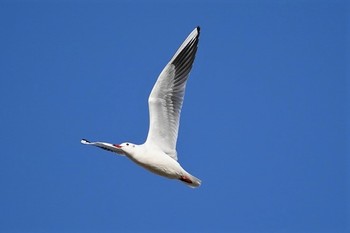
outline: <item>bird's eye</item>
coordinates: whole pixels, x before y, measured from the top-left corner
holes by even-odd
[[[129,146],[129,143],[126,143],[127,146]]]

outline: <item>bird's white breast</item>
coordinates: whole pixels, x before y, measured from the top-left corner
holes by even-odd
[[[180,176],[184,171],[180,164],[157,147],[150,147],[144,144],[140,146],[131,154],[127,156],[136,163],[150,171],[159,175],[165,176],[171,178],[176,178]]]

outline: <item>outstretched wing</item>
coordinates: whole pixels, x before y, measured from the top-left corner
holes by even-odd
[[[100,142],[91,142],[85,139],[82,139],[81,142],[82,144],[95,146],[105,150],[117,153],[121,155],[125,155],[124,154],[123,150],[122,150],[114,145],[110,143]]]
[[[194,61],[199,40],[200,28],[196,27],[190,34],[182,44],[170,61],[165,67],[159,76],[155,84],[149,97],[149,105],[150,123],[148,135],[146,143],[155,145],[159,147],[173,159],[177,160],[176,145],[178,133],[180,114],[183,102],[186,84],[190,72]]]

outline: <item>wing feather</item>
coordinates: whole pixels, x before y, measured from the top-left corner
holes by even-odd
[[[196,27],[182,44],[170,61],[165,67],[159,76],[155,84],[149,97],[149,103],[150,125],[146,143],[155,145],[159,147],[173,159],[177,160],[176,144],[177,140],[181,110],[183,102],[187,79],[188,79],[195,57],[199,40],[200,28]]]

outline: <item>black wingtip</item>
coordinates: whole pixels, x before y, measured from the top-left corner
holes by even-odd
[[[200,26],[195,27],[197,28],[198,33],[200,33]]]
[[[81,139],[81,143],[83,141],[89,143],[90,143],[90,141],[86,139]]]

